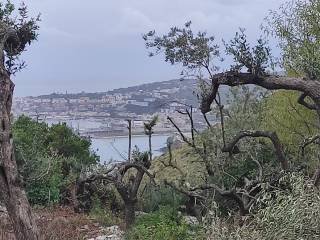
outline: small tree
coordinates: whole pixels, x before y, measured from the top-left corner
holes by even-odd
[[[20,56],[25,49],[27,45],[37,39],[38,24],[39,18],[28,18],[27,9],[23,3],[18,10],[18,17],[12,16],[16,7],[8,0],[5,4],[0,3],[0,60],[0,125],[0,161],[1,169],[0,174],[1,200],[5,205],[13,224],[15,235],[18,240],[32,240],[39,239],[39,234],[32,211],[29,204],[19,175],[14,153],[13,148],[11,129],[11,110],[14,88],[14,84],[10,78],[10,76],[20,70],[26,65],[20,61]]]
[[[147,175],[152,181],[155,185],[154,179],[154,175],[149,172],[150,165],[151,167],[152,155],[151,140],[153,132],[153,128],[156,124],[157,120],[157,116],[150,121],[144,124],[145,126],[146,133],[149,137],[149,152],[140,152],[137,147],[132,153],[132,159],[130,158],[123,162],[112,164],[108,166],[103,166],[102,168],[91,171],[90,170],[88,174],[84,174],[81,178],[79,182],[79,186],[83,186],[84,184],[99,181],[105,184],[113,184],[117,190],[121,197],[125,205],[125,219],[126,227],[130,228],[135,221],[135,213],[136,205],[138,201],[138,191],[144,176]]]
[[[145,133],[148,137],[149,151],[149,161],[152,161],[152,135],[154,132],[153,133],[153,128],[154,128],[158,121],[158,116],[154,116],[156,117],[152,117],[154,118],[148,122],[145,122],[144,125],[144,129]]]
[[[143,178],[146,173],[153,181],[154,177],[148,170],[151,165],[147,152],[140,152],[137,148],[132,154],[132,162],[127,162],[129,161],[108,165],[110,166],[102,166],[101,168],[90,170],[82,175],[80,181],[78,182],[78,186],[82,186],[85,184],[90,184],[94,182],[99,182],[103,184],[113,184],[117,190],[121,197],[124,203],[125,207],[125,219],[126,227],[128,228],[134,223],[135,219],[135,208],[138,200],[137,196],[140,185]]]

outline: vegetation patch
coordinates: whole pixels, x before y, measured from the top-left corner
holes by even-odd
[[[204,239],[199,236],[199,229],[194,229],[181,221],[181,218],[178,216],[176,211],[169,207],[161,207],[158,211],[142,216],[138,218],[135,224],[130,231],[127,232],[126,239],[129,240],[164,240],[162,239],[171,240],[181,240]]]

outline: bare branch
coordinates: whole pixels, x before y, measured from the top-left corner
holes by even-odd
[[[310,138],[305,139],[300,147],[301,154],[304,159],[305,156],[305,151],[306,147],[310,145],[318,142],[320,145],[320,135],[315,135],[317,136],[314,136]]]
[[[185,195],[190,197],[194,197],[202,200],[205,200],[205,197],[193,191],[189,191],[180,187],[177,186],[173,183],[171,183],[166,180],[165,179],[164,184],[169,186],[179,192]]]
[[[238,194],[235,188],[233,188],[229,190],[225,190],[214,184],[207,184],[209,185],[204,185],[192,188],[191,191],[202,190],[206,190],[213,189],[217,192],[223,197],[225,197],[235,201],[237,204],[239,208],[240,214],[242,216],[246,215],[248,213],[249,209],[250,206],[246,205],[242,199]]]
[[[224,119],[224,115],[223,111],[224,107],[222,104],[222,103],[219,91],[217,91],[217,95],[218,99],[216,97],[215,101],[218,106],[220,115],[221,131],[222,135],[223,145],[224,146],[226,145],[225,134]]]
[[[185,175],[182,170],[178,167],[176,163],[175,164],[173,163],[172,148],[172,143],[170,142],[171,143],[167,143],[168,150],[169,154],[169,162],[167,163],[163,160],[160,159],[160,162],[163,164],[164,168],[169,168],[169,167],[173,169],[175,169],[179,172],[181,176],[185,176]],[[159,170],[161,171],[165,170],[163,169]]]
[[[113,143],[110,143],[111,146],[118,154],[124,161],[128,161],[128,159],[117,149]]]
[[[286,158],[280,141],[276,133],[275,132],[265,131],[243,131],[234,137],[234,138],[230,143],[225,146],[222,150],[224,152],[234,153],[234,150],[237,144],[242,138],[251,137],[255,138],[260,137],[268,138],[272,141],[275,151],[275,153],[280,163],[283,170],[287,170],[289,168],[287,159]]]
[[[259,173],[258,177],[258,181],[262,181],[263,177],[263,170],[262,166],[258,160],[257,160],[250,154],[251,159],[258,167]]]
[[[136,170],[141,171],[145,173],[152,181],[156,186],[156,184],[154,180],[155,176],[149,172],[149,171],[146,167],[141,164],[133,163],[123,163],[119,170],[122,174],[123,176],[129,169],[133,168],[138,169]]]
[[[298,103],[311,110],[315,110],[317,109],[315,105],[307,102],[306,103],[305,99],[308,95],[306,93],[302,93],[298,99]]]
[[[171,117],[168,116],[167,118],[176,129],[179,133],[183,141],[187,143],[188,145],[193,146],[193,145],[181,130]]]
[[[206,115],[206,113],[201,114],[203,115],[203,119],[204,118],[207,125],[209,129],[212,127]]]

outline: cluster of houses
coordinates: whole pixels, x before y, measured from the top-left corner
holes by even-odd
[[[81,127],[81,132],[116,130],[123,129],[126,124],[126,119],[132,119],[134,124],[135,129],[143,129],[143,123],[155,115],[159,115],[159,122],[157,126],[160,131],[167,131],[172,130],[172,126],[167,120],[168,115],[174,118],[176,122],[184,128],[189,125],[189,120],[187,116],[179,113],[177,111],[183,111],[186,107],[184,104],[189,100],[182,96],[188,96],[192,95],[190,89],[172,86],[165,88],[159,86],[153,89],[141,89],[131,88],[103,93],[81,93],[77,94],[59,93],[34,97],[19,97],[14,99],[13,108],[13,112],[15,116],[24,115],[50,122],[72,121],[77,120],[89,121],[99,123],[97,124],[86,124],[90,127]],[[196,119],[199,114],[194,107],[194,115]],[[198,120],[199,124],[201,125],[202,120]],[[189,90],[189,95],[186,91]]]

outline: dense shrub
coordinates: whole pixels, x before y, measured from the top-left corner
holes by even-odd
[[[57,157],[55,158],[49,158],[43,157],[43,158],[35,160],[39,163],[38,167],[31,172],[25,180],[27,184],[26,183],[26,188],[27,194],[29,201],[33,204],[40,204],[42,205],[59,202],[60,198],[60,189],[63,184],[63,180],[60,168],[61,159]]]
[[[301,175],[293,173],[287,175],[281,179],[281,183],[285,190],[279,188],[273,191],[267,190],[263,196],[258,200],[267,206],[263,208],[257,213],[253,215],[252,219],[247,221],[241,228],[223,219],[214,214],[209,217],[211,221],[210,235],[210,239],[223,240],[231,239],[246,240],[254,240],[258,239],[262,240],[281,239],[320,239],[320,194],[318,189],[308,180]]]
[[[320,239],[320,196],[319,191],[309,180],[305,180],[302,175],[294,174],[286,175],[282,180],[284,184],[288,184],[288,190],[275,190],[275,196],[271,194],[266,194],[267,207],[261,210],[258,214],[256,220],[256,225],[264,239]]]
[[[132,229],[127,233],[126,238],[128,240],[180,240],[184,240],[203,239],[197,234],[196,230],[192,231],[192,229],[186,224],[181,221],[176,212],[172,210],[172,208],[165,207],[161,207],[158,211],[140,217],[136,222]]]
[[[83,138],[76,133],[64,123],[54,125],[50,126],[43,122],[37,122],[26,116],[20,116],[13,124],[12,128],[15,146],[16,159],[19,167],[19,171],[26,185],[27,194],[31,203],[36,204],[45,204],[58,202],[61,197],[61,191],[65,191],[68,187],[74,183],[80,173],[82,168],[91,164],[96,164],[99,160],[98,156],[90,150],[91,143],[90,139]]]

